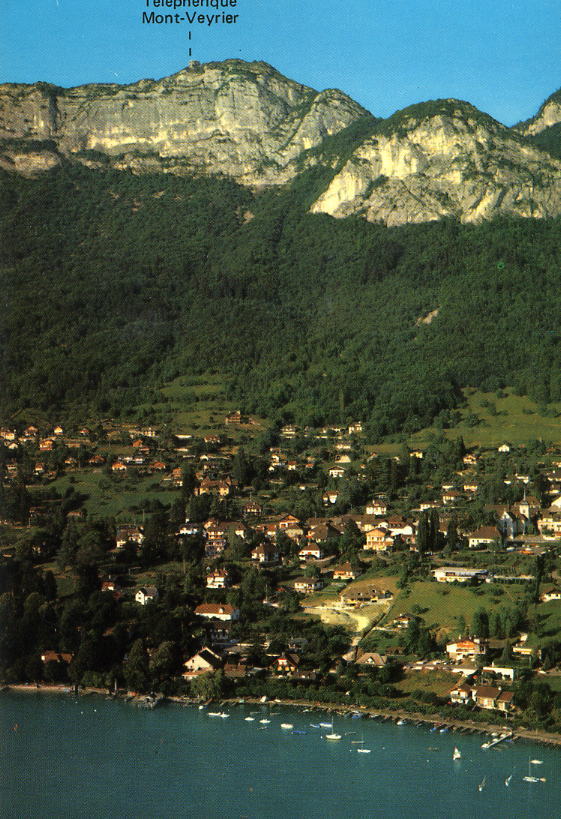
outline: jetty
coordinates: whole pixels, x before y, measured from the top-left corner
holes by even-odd
[[[484,743],[480,746],[484,749],[487,750],[491,748],[508,739],[511,739],[513,735],[511,731],[507,733],[504,733]]]

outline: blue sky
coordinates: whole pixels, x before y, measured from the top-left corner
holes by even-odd
[[[269,62],[287,76],[319,90],[337,86],[380,117],[412,103],[440,97],[464,98],[508,125],[533,115],[543,100],[561,86],[561,3],[557,0],[237,0],[237,8],[228,10],[241,16],[236,26],[142,25],[142,12],[171,13],[174,9],[146,7],[147,0],[1,0],[0,19],[3,43],[0,53],[0,82],[51,82],[66,87],[91,82],[131,82],[146,77],[158,78],[176,72],[188,62],[187,49],[190,44],[195,58],[204,62],[232,57]],[[193,39],[189,45],[186,32],[191,28]]]

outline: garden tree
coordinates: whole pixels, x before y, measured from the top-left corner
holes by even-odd
[[[464,615],[461,614],[457,616],[457,632],[459,638],[466,636],[466,623]]]
[[[7,592],[0,595],[0,668],[3,672],[12,665],[20,653],[19,633],[16,604],[12,594]]]
[[[429,550],[433,552],[440,548],[440,532],[439,530],[440,524],[438,511],[435,509],[431,509],[429,514],[428,525],[428,542]]]
[[[249,556],[251,550],[247,540],[238,536],[232,532],[229,536],[230,545],[229,548],[229,552],[233,560],[241,560]]]
[[[191,535],[183,535],[178,539],[180,556],[181,556],[183,572],[186,573],[188,564],[198,563],[204,557],[204,539],[202,533]]]
[[[501,611],[498,609],[493,612],[491,616],[489,630],[491,636],[499,639],[504,637],[504,631],[502,615]]]
[[[279,594],[278,598],[281,610],[288,614],[289,613],[297,613],[300,609],[300,596],[293,590],[288,589]]]
[[[190,692],[193,697],[206,700],[219,698],[223,692],[225,682],[222,670],[220,670],[215,672],[201,675],[196,677],[190,681]]]
[[[143,693],[149,689],[150,683],[148,661],[148,657],[142,639],[136,639],[132,645],[126,659],[123,664],[123,676],[127,685],[130,690]]]
[[[88,563],[77,565],[77,573],[76,592],[77,596],[85,601],[89,598],[92,593],[99,590],[100,584],[98,570],[96,566]]]
[[[44,591],[45,596],[46,600],[51,601],[56,600],[58,592],[57,589],[57,585],[55,577],[51,570],[47,570],[43,575]]]
[[[534,575],[535,581],[534,579],[533,597],[532,595],[533,602],[538,603],[540,598],[540,586],[544,575],[545,567],[545,554],[537,554],[535,560]]]
[[[534,489],[542,507],[547,507],[549,496],[549,482],[546,476],[540,471],[534,476]]]
[[[207,520],[209,516],[212,499],[210,495],[204,494],[205,495],[191,497],[187,505],[186,514],[186,519],[191,522],[196,523],[201,523]]]
[[[431,534],[428,515],[426,511],[420,513],[416,536],[416,542],[419,559],[422,559],[425,553],[429,550],[429,546],[431,541]]]
[[[533,716],[537,724],[542,724],[546,717],[548,716],[553,704],[553,698],[551,690],[547,684],[543,683],[533,683],[532,690],[529,698],[528,709]]]
[[[60,548],[58,551],[56,559],[58,566],[63,569],[68,566],[74,565],[75,557],[78,547],[78,543],[82,530],[74,519],[70,518],[67,522],[62,535]]]
[[[91,671],[95,671],[98,666],[99,661],[98,644],[93,635],[84,632],[77,652],[70,663],[68,669],[68,674],[73,683],[77,684],[81,682],[85,674]]]
[[[343,559],[350,559],[358,553],[363,547],[366,541],[365,535],[361,532],[356,524],[353,520],[348,520],[345,524],[342,536],[338,541],[338,547],[340,554]]]
[[[149,670],[152,681],[155,687],[159,687],[164,681],[170,677],[177,671],[179,664],[179,653],[177,644],[173,641],[162,641],[152,654],[149,660]]]
[[[238,483],[240,487],[243,487],[249,485],[255,476],[254,465],[253,459],[246,454],[243,448],[240,448],[233,457],[231,469],[232,476]]]
[[[512,647],[511,643],[507,640],[505,643],[503,650],[500,656],[500,663],[505,664],[505,665],[511,663],[513,658]]]
[[[434,650],[435,645],[433,636],[430,630],[425,624],[422,618],[415,616],[410,621],[407,627],[404,637],[404,643],[406,652],[420,656],[425,656],[429,653]]]
[[[286,535],[285,531],[278,530],[275,535],[275,544],[278,551],[281,556],[289,556],[298,554],[299,549],[299,545]]]
[[[487,612],[483,607],[479,607],[474,613],[472,620],[471,631],[473,637],[478,637],[481,639],[485,639],[489,637],[489,617]]]
[[[17,480],[8,487],[3,487],[2,494],[0,500],[2,504],[0,507],[0,513],[4,519],[12,520],[17,523],[24,524],[28,524],[29,513],[32,503],[31,496],[27,489],[22,479],[18,476]]]
[[[452,515],[447,525],[446,540],[446,550],[451,553],[455,552],[459,547],[460,541],[458,533],[457,519],[455,515]]]
[[[187,563],[183,584],[183,592],[194,601],[200,602],[205,586],[205,579],[202,564],[199,561]]]
[[[196,477],[196,470],[192,464],[188,464],[183,467],[182,474],[181,499],[184,506],[194,495],[195,489],[198,487],[199,483]]]
[[[364,567],[357,554],[353,554],[350,558],[350,563],[352,571],[357,575],[363,574]]]
[[[547,671],[555,667],[561,659],[561,643],[558,639],[551,642],[542,648],[542,668]]]
[[[55,684],[67,682],[68,680],[68,663],[61,661],[52,660],[44,664],[43,671],[43,677],[46,682]]]
[[[30,655],[25,662],[25,674],[27,679],[31,681],[37,681],[44,678],[44,671],[43,664],[39,656],[35,655]]]
[[[80,642],[81,627],[85,620],[85,607],[83,602],[75,598],[65,601],[59,620],[59,648],[64,651],[73,652],[78,649]]]
[[[74,562],[77,567],[94,567],[103,559],[105,552],[105,543],[102,535],[97,529],[89,528],[78,538],[77,549],[74,556]]]

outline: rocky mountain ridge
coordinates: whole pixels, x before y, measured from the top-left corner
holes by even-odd
[[[222,174],[250,187],[284,185],[307,169],[319,166],[325,170],[323,188],[315,196],[310,210],[340,217],[355,215],[390,225],[430,221],[451,215],[467,223],[491,218],[498,213],[541,218],[561,214],[561,160],[538,141],[545,132],[551,137],[561,121],[561,97],[554,93],[530,121],[509,129],[465,101],[439,100],[411,106],[385,120],[376,119],[340,90],[316,91],[286,78],[266,63],[229,60],[220,63],[194,64],[172,76],[158,80],[144,80],[130,85],[100,84],[63,89],[44,83],[0,86],[0,168],[30,174],[44,171],[64,161],[77,161],[91,166],[182,174]]]

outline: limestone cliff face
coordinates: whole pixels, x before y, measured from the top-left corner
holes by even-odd
[[[340,217],[356,214],[391,225],[428,221],[452,215],[466,222],[490,218],[498,212],[528,217],[552,216],[561,212],[561,162],[548,156],[469,104],[453,100],[444,100],[412,107],[387,120],[355,150],[311,209]]]
[[[551,95],[543,104],[540,108],[536,116],[527,121],[516,126],[516,130],[525,135],[535,135],[540,133],[549,128],[561,123],[561,90]]]
[[[231,60],[192,67],[160,81],[144,80],[132,85],[89,85],[65,90],[44,84],[0,86],[0,139],[13,141],[7,147],[12,158],[17,147],[13,140],[53,140],[60,154],[86,160],[85,151],[96,151],[108,155],[117,167],[154,168],[170,171],[225,174],[247,184],[280,184],[296,173],[289,167],[303,150],[316,146],[327,136],[339,132],[365,111],[342,92],[332,90],[320,93],[285,78],[267,64]]]
[[[46,84],[0,86],[0,167],[27,174],[42,172],[63,161],[77,161],[92,167],[107,165],[139,172],[160,171],[181,174],[223,174],[251,187],[286,184],[305,168],[320,165],[325,168],[325,188],[311,210],[341,217],[353,214],[390,225],[427,221],[453,216],[469,223],[504,213],[527,217],[545,217],[561,214],[561,161],[540,148],[537,135],[561,124],[561,94],[553,94],[533,119],[510,130],[467,103],[454,100],[438,100],[409,107],[385,120],[376,120],[342,92],[335,90],[319,92],[287,79],[266,63],[230,60],[220,63],[197,64],[161,80],[143,80],[131,85],[101,84],[65,89]]]

